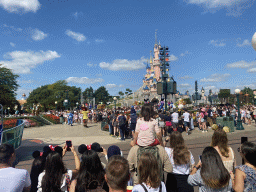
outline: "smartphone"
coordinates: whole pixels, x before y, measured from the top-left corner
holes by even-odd
[[[70,151],[70,147],[72,146],[72,143],[69,139],[67,142],[66,140],[67,151]]]
[[[202,155],[199,155],[199,159],[202,163]]]
[[[248,141],[248,137],[241,137],[241,144],[243,144],[243,143]]]

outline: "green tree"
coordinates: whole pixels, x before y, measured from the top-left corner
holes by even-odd
[[[253,90],[252,89],[248,87],[244,87],[244,89],[240,91],[243,93],[243,101],[242,102],[247,104],[248,103],[255,103],[253,102],[254,100]]]
[[[218,93],[218,97],[221,101],[221,103],[223,103],[225,99],[225,102],[229,102],[228,99],[230,96],[230,89],[220,89],[220,92]]]
[[[32,91],[27,99],[27,107],[29,108],[33,106],[33,104],[37,104],[40,103],[44,111],[47,111],[51,109],[55,109],[55,101],[57,101],[57,108],[60,109],[64,109],[64,105],[63,104],[65,99],[68,99],[69,103],[68,108],[72,108],[76,107],[76,102],[79,102],[81,91],[81,89],[74,86],[68,86],[66,81],[60,80],[62,81],[57,81],[56,83],[42,86],[37,88]]]
[[[92,87],[90,86],[88,89],[87,87],[83,93],[83,96],[86,101],[89,102],[94,96],[94,91]]]
[[[119,91],[118,93],[121,99],[124,95],[124,93],[122,91]]]
[[[126,96],[131,95],[132,94],[132,90],[128,88],[127,87],[125,92]]]
[[[103,102],[103,104],[106,104],[109,100],[109,94],[105,87],[103,86],[100,87],[96,90],[94,94],[95,98],[96,105],[97,104],[101,102]]]
[[[186,104],[192,104],[191,100],[189,99],[191,98],[184,98],[186,99],[182,99],[184,100]]]
[[[15,74],[13,74],[11,70],[7,68],[1,66],[1,63],[0,66],[0,104],[2,104],[4,108],[5,109],[9,107],[12,108],[18,103],[15,97],[16,95],[15,91],[17,91],[18,87],[17,79],[19,76]]]

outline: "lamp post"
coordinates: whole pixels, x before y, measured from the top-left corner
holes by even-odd
[[[76,107],[78,110],[78,107],[79,103],[77,101],[76,103]]]
[[[65,110],[67,110],[68,100],[69,99],[65,99],[64,102]]]
[[[238,118],[237,123],[236,130],[244,130],[244,128],[242,124],[241,116],[240,111],[240,103],[239,99],[240,93],[240,89],[235,89],[235,93],[237,97],[237,101],[238,111]]]
[[[116,104],[117,98],[115,97],[112,99],[114,100],[115,108],[115,113],[116,111]]]
[[[8,117],[9,115],[10,107],[6,108],[8,109]]]
[[[57,112],[57,103],[59,102],[55,101],[55,108]]]
[[[256,107],[256,91],[253,91],[254,97],[254,104]]]

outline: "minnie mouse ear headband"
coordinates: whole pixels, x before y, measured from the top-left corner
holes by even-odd
[[[59,146],[55,146],[55,147],[51,145],[47,146],[46,145],[43,149],[43,152],[41,152],[37,150],[32,153],[32,155],[35,159],[36,158],[40,156],[47,157],[48,154],[53,151],[58,152],[62,157],[62,153],[63,149]]]
[[[94,150],[96,152],[103,152],[103,148],[101,147],[99,143],[95,142],[96,143],[93,143],[89,145],[82,144],[78,147],[78,151],[81,155],[82,154],[86,151],[89,150]]]

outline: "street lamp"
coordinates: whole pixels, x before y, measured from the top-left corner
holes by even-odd
[[[256,105],[256,91],[253,91],[254,97],[254,105]]]
[[[67,110],[68,100],[69,99],[65,99],[64,102],[65,110]]]
[[[115,108],[115,113],[116,111],[116,104],[117,98],[115,97],[112,99],[114,100]]]
[[[244,128],[242,124],[241,116],[240,111],[240,104],[239,99],[240,93],[240,89],[235,89],[235,93],[237,97],[237,101],[238,111],[238,118],[237,123],[236,130],[244,130]]]
[[[8,109],[8,115],[9,117],[9,113],[10,107],[6,108]]]
[[[55,106],[57,112],[57,103],[59,102],[55,101]]]
[[[76,104],[77,110],[78,108],[79,103],[77,101]]]

